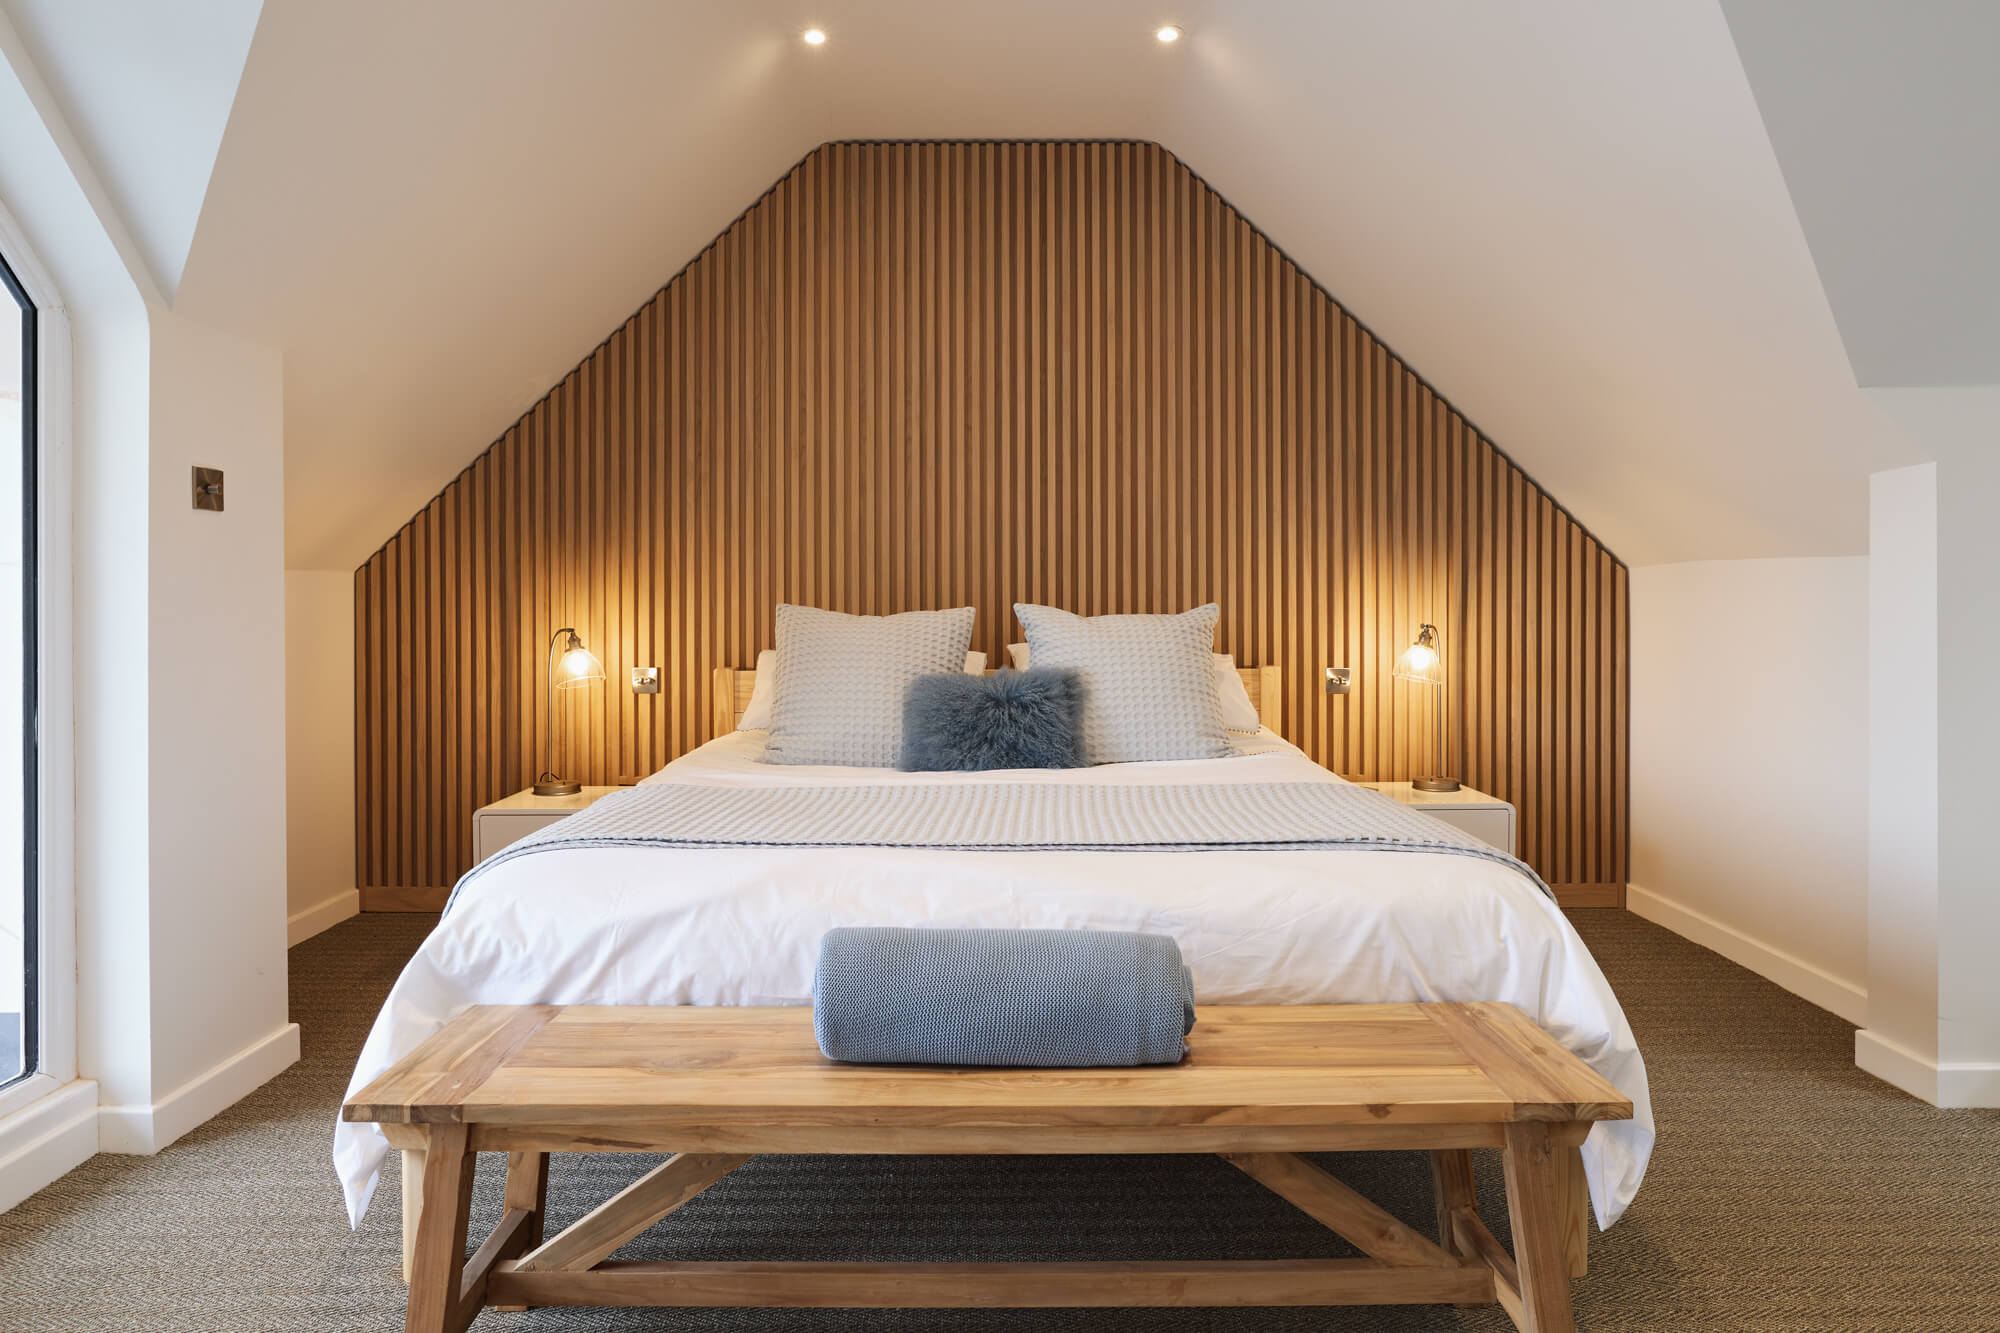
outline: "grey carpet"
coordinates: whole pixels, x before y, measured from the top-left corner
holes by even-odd
[[[1593,1243],[1591,1275],[1576,1284],[1580,1326],[1592,1330],[1998,1330],[2000,1315],[2000,1113],[1935,1111],[1856,1071],[1851,1027],[1708,952],[1623,912],[1581,911],[1576,920],[1623,1000],[1648,1057],[1662,1136],[1646,1186],[1625,1221]],[[0,1327],[10,1331],[399,1329],[397,1182],[392,1172],[362,1230],[347,1231],[327,1154],[334,1111],[369,1021],[429,919],[370,915],[345,924],[292,951],[291,1004],[305,1036],[302,1063],[155,1158],[101,1156],[0,1218]],[[1346,1253],[1327,1233],[1214,1158],[1131,1159],[769,1158],[751,1162],[628,1250],[645,1257],[890,1259],[1288,1257]],[[1497,1330],[1509,1327],[1498,1310],[860,1311],[486,1312],[474,1327],[494,1333],[558,1330],[1079,1330]],[[1405,1219],[1428,1225],[1428,1174],[1415,1154],[1326,1157],[1325,1163]],[[551,1209],[565,1221],[643,1169],[645,1158],[557,1158]],[[1481,1192],[1490,1224],[1505,1237],[1496,1160],[1481,1161]],[[482,1171],[475,1227],[497,1210],[497,1176]]]

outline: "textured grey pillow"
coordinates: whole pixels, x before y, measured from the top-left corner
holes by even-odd
[[[904,708],[901,768],[913,771],[965,771],[1072,768],[1086,766],[1081,730],[1084,693],[1077,672],[1039,669],[1025,672],[1005,670],[989,676],[939,674],[920,677],[910,684]]]
[[[776,691],[764,762],[791,765],[826,765],[895,768],[900,758],[903,702],[911,681],[927,673],[962,673],[976,611],[970,607],[878,617],[856,616],[783,603],[776,609]]]
[[[1174,760],[1227,757],[1235,752],[1226,732],[1211,653],[1219,609],[1213,602],[1180,615],[1113,615],[1085,618],[1058,609],[1028,604],[1015,604],[1034,667],[1078,671],[1085,690],[1083,734],[1086,753],[1092,763]]]

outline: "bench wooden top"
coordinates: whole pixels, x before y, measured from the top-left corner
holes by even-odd
[[[1633,1114],[1629,1100],[1510,1005],[1497,1003],[1201,1007],[1187,1057],[1180,1065],[1106,1069],[1010,1069],[847,1065],[828,1061],[818,1050],[807,1008],[479,1006],[466,1011],[344,1105],[344,1119],[395,1124],[552,1125],[696,1125],[1156,1127],[1176,1125],[1420,1125],[1623,1119]]]

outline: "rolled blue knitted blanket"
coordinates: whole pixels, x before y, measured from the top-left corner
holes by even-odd
[[[823,1054],[842,1062],[1044,1067],[1111,1067],[1177,1063],[1194,1020],[1192,979],[1173,938],[1156,934],[1083,930],[865,927],[832,929],[823,936],[813,984],[815,1031]]]

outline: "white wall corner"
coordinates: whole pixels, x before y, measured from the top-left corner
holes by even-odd
[[[1934,1061],[1873,1030],[1862,1028],[1855,1033],[1855,1063],[1861,1070],[1924,1101],[1938,1104],[1938,1067]]]
[[[2000,1105],[2000,1063],[1936,1061],[1868,1028],[1856,1032],[1855,1059],[1858,1068],[1920,1099],[1944,1109],[1992,1108]]]
[[[1627,906],[1631,911],[1750,970],[1848,1022],[1860,1025],[1867,1021],[1867,992],[1864,986],[1835,975],[1791,953],[1746,934],[1739,929],[1634,883],[1627,886]]]
[[[348,889],[334,894],[311,906],[291,914],[287,922],[287,948],[293,947],[358,914],[360,909],[359,889]]]
[[[0,1213],[13,1207],[90,1158],[99,1149],[98,1086],[94,1081],[81,1079],[62,1086],[17,1111],[0,1118]]]
[[[228,1108],[299,1060],[300,1032],[297,1023],[289,1023],[246,1047],[152,1105],[140,1106],[103,1106],[98,1108],[98,1147],[100,1151],[142,1155],[157,1153],[191,1130]]]

